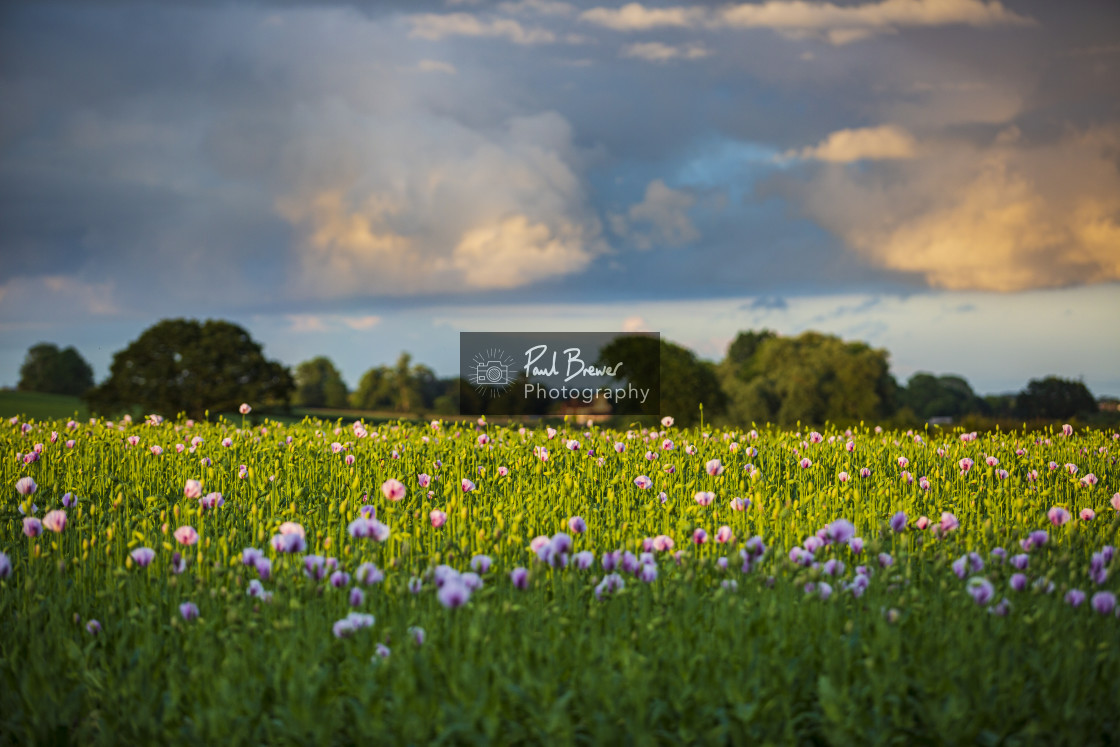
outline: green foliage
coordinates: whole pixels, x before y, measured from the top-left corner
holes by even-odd
[[[212,320],[201,323],[196,320],[175,319],[161,321],[144,332],[126,348],[114,355],[109,378],[86,396],[90,408],[98,413],[136,404],[144,410],[170,416],[182,412],[200,418],[205,411],[232,412],[243,402],[253,402],[259,407],[287,406],[293,386],[292,377],[285,367],[264,357],[261,346],[242,328],[226,321]]]
[[[349,402],[349,394],[345,383],[331,360],[325,356],[319,356],[298,365],[295,374],[295,389],[293,397],[293,405],[315,408],[345,408]]]
[[[704,406],[704,418],[710,422],[721,417],[726,410],[727,400],[725,393],[720,387],[714,364],[697,358],[690,350],[662,339],[660,366],[661,412],[667,414],[672,413],[681,427],[692,426],[700,421],[700,405]]]
[[[83,396],[93,385],[93,369],[73,346],[61,350],[53,343],[39,343],[29,349],[20,370],[19,390],[24,391],[75,396]]]
[[[1098,410],[1096,401],[1083,382],[1051,376],[1040,380],[1031,380],[1023,391],[1016,397],[1016,414],[1029,419],[1040,418],[1061,419],[1090,414]]]
[[[834,336],[811,332],[792,338],[775,336],[767,332],[756,334],[740,333],[729,349],[729,355],[720,366],[720,377],[729,401],[729,413],[733,423],[776,422],[780,424],[840,422],[848,423],[885,418],[894,412],[897,385],[889,372],[887,351],[873,349],[861,342],[845,342]]]
[[[973,413],[983,413],[986,409],[985,403],[977,396],[964,378],[954,375],[935,376],[925,372],[918,372],[911,377],[905,389],[900,392],[901,405],[908,407],[923,420],[938,416],[957,417]]]
[[[0,429],[0,453],[44,443],[40,461],[0,460],[0,483],[7,492],[0,514],[0,547],[12,561],[11,575],[0,581],[0,744],[576,743],[595,744],[1116,744],[1120,739],[1120,619],[1064,603],[1067,589],[1117,591],[1119,558],[1099,587],[1085,575],[1093,552],[1120,539],[1120,521],[1108,501],[1120,480],[1111,433],[1001,433],[966,443],[956,433],[914,441],[914,433],[826,429],[818,444],[802,433],[668,430],[677,447],[650,462],[641,434],[562,426],[555,436],[490,425],[491,443],[478,445],[474,426],[444,422],[439,429],[387,423],[356,439],[321,421],[243,430],[234,422],[95,425],[46,422]],[[641,552],[643,538],[668,534],[681,555],[657,554],[658,579],[646,584],[627,574],[624,589],[597,601],[593,590],[604,570],[548,567],[528,548],[533,537],[562,531],[573,514],[585,518],[589,531],[573,535],[574,550]],[[301,557],[271,551],[268,539],[288,520],[303,525],[309,553],[336,558],[341,571],[372,561],[386,572],[381,584],[366,587],[360,611],[376,616],[373,627],[339,640],[330,627],[349,612],[348,590],[306,576]],[[789,562],[788,549],[840,516],[850,519],[866,543],[860,555],[842,543],[823,547],[816,558],[846,563],[837,577]],[[37,480],[40,518],[69,492],[78,497],[63,532],[24,537],[14,482],[25,474]],[[495,563],[465,607],[450,611],[438,603],[430,570],[441,563],[462,571],[482,552]],[[978,552],[997,594],[989,605],[976,605],[948,564],[969,552]],[[1013,592],[1010,567],[988,554],[997,545],[1017,553],[1020,538],[1047,527],[1048,543],[1029,552],[1029,588]],[[242,547],[261,547],[272,562],[268,603],[246,593],[259,574],[241,560]],[[352,538],[346,529],[368,502],[392,531],[384,542]],[[1096,518],[1050,527],[1045,513],[1052,506],[1096,509]],[[188,478],[224,496],[224,506],[205,510],[182,492]],[[943,534],[913,527],[918,516],[937,517],[954,512],[960,529]],[[739,552],[754,534],[765,538],[769,551],[744,573]],[[692,544],[692,530],[728,525],[738,540]],[[409,493],[399,502],[385,501],[377,488],[389,477],[405,481]],[[932,483],[928,491],[900,479],[899,455]],[[845,588],[861,563],[873,569],[862,597]],[[198,529],[198,545],[178,546],[172,532],[182,524]],[[530,569],[529,589],[514,589],[506,574],[517,565]],[[152,565],[139,569],[128,554],[142,545],[157,551]],[[893,533],[885,523],[896,510],[911,516],[907,531]],[[571,437],[597,449],[594,458],[557,446]],[[1078,476],[1045,468],[1049,461],[1078,464]],[[195,602],[202,616],[184,622],[177,606]],[[433,508],[447,512],[447,524],[434,529],[428,517]],[[838,472],[856,473],[870,467],[872,476],[841,483]],[[823,581],[833,585],[831,598],[804,589]],[[984,454],[998,458],[1007,478],[984,466]],[[428,491],[415,486],[420,471],[436,476]],[[745,512],[728,508],[734,495],[752,500]],[[391,648],[389,659],[371,661],[378,642]],[[1007,617],[991,612],[1002,596],[1011,600]],[[428,633],[422,647],[411,642],[412,625]],[[1101,484],[1086,489],[1077,478],[1091,471]],[[717,494],[705,507],[692,498],[698,490]],[[718,476],[704,470],[713,457],[726,466]],[[633,485],[636,474],[651,475],[651,490]],[[182,574],[171,569],[175,551],[188,563]],[[956,463],[966,456],[978,465],[963,475]],[[463,494],[458,480],[470,476],[478,487]],[[97,637],[84,630],[91,618],[103,625]],[[419,594],[407,590],[412,577],[425,579]],[[890,553],[894,564],[880,568],[877,553]],[[201,437],[195,453],[174,449]],[[547,462],[532,455],[542,445],[552,451]],[[352,441],[337,454],[331,442]]]

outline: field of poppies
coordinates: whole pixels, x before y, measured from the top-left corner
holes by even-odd
[[[659,429],[611,430],[588,424],[492,425],[482,421],[385,424],[255,421],[247,404],[241,418],[210,423],[177,420],[46,422],[13,418],[0,428],[0,743],[503,743],[1120,744],[1120,620],[1115,546],[1120,538],[1120,435],[1091,430],[1016,433],[894,432],[873,428],[678,430],[667,417]]]

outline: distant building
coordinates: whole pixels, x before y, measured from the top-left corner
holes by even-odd
[[[927,420],[928,425],[941,426],[951,425],[953,421],[952,416],[933,416]]]
[[[1120,411],[1120,399],[1109,397],[1101,397],[1098,401],[1099,410],[1103,412],[1116,412]]]
[[[602,397],[596,396],[590,404],[579,400],[569,400],[563,403],[560,410],[561,415],[574,417],[580,422],[588,421],[599,422],[609,419],[611,412],[611,406],[610,401]]]

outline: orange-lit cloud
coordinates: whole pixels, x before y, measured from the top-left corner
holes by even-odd
[[[922,275],[933,288],[1005,292],[1120,281],[1120,177],[1114,159],[1120,147],[1120,128],[1110,128],[1070,134],[1054,142],[1039,144],[1024,142],[1017,130],[1009,129],[985,147],[956,143],[930,144],[919,158],[896,162],[879,170],[858,170],[838,165],[825,166],[812,180],[803,195],[806,214],[844,239],[851,248],[885,268]]]
[[[832,133],[817,145],[787,152],[784,157],[844,163],[866,160],[878,160],[912,158],[916,153],[916,144],[914,139],[907,131],[892,125],[885,125],[878,127],[840,130]]]
[[[671,45],[660,42],[639,42],[625,46],[619,55],[623,57],[634,58],[656,63],[663,63],[678,59],[689,60],[703,59],[711,53],[702,45],[697,44],[689,45]]]
[[[303,297],[336,297],[368,294],[399,295],[505,289],[581,272],[603,248],[598,221],[585,203],[584,187],[574,168],[580,158],[571,144],[571,131],[566,121],[554,114],[512,119],[501,132],[482,133],[441,121],[429,121],[426,127],[384,135],[395,147],[367,153],[359,141],[341,140],[327,160],[340,164],[312,183],[293,186],[292,193],[276,201],[276,209],[300,234],[293,287]]]
[[[855,5],[839,5],[828,2],[807,2],[803,0],[770,0],[769,2],[734,4],[715,9],[682,6],[655,8],[632,2],[617,8],[598,7],[582,12],[580,20],[618,31],[633,32],[667,28],[770,29],[792,38],[821,37],[835,45],[843,45],[881,34],[893,33],[908,27],[1030,25],[1033,21],[1006,8],[1000,2],[979,0],[883,0]]]

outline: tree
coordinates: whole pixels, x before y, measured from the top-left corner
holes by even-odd
[[[437,397],[444,394],[449,383],[440,384],[433,371],[425,365],[411,365],[411,355],[403,351],[392,367],[382,365],[368,370],[363,376],[357,388],[350,398],[353,408],[368,410],[391,410],[402,413],[410,413],[430,408]]]
[[[392,384],[389,372],[385,366],[380,366],[368,370],[361,378],[357,387],[350,396],[350,401],[352,408],[364,410],[386,410],[392,406],[393,399],[392,392]]]
[[[964,378],[954,375],[935,376],[925,372],[918,372],[911,377],[905,389],[899,393],[902,406],[908,407],[919,417],[924,420],[938,416],[957,417],[968,414],[981,414],[989,411],[986,403],[978,397]]]
[[[340,374],[330,359],[324,356],[320,356],[299,364],[295,374],[295,391],[293,403],[305,407],[345,408],[348,404],[348,390]]]
[[[87,400],[92,410],[101,411],[115,408],[139,406],[146,410],[168,415],[184,412],[193,417],[200,417],[205,411],[228,412],[236,410],[241,402],[247,402],[256,407],[287,406],[294,385],[289,371],[279,363],[265,358],[261,348],[243,328],[224,320],[162,320],[145,331],[126,348],[114,355],[109,378],[89,394]]]
[[[1097,402],[1083,382],[1063,379],[1053,376],[1038,380],[1031,380],[1023,391],[1016,397],[1016,412],[1020,417],[1031,418],[1063,419],[1092,413],[1098,409]]]
[[[707,420],[721,415],[725,407],[725,396],[719,385],[714,365],[699,359],[689,350],[673,343],[650,336],[627,335],[617,338],[602,348],[598,358],[599,365],[613,365],[621,361],[623,365],[618,375],[622,381],[639,389],[651,389],[652,393],[645,406],[637,408],[638,413],[671,415],[679,426],[688,426],[700,421],[700,405],[704,404],[704,415]],[[623,414],[633,412],[627,406],[635,403],[623,401]]]
[[[73,346],[61,350],[52,343],[40,343],[30,348],[20,370],[19,390],[76,396],[84,395],[94,385],[92,368]]]
[[[894,413],[897,384],[889,373],[888,356],[886,350],[876,350],[861,342],[846,342],[834,336],[809,331],[795,338],[779,337],[766,332],[759,334],[747,332],[740,335],[730,348],[737,355],[726,357],[719,367],[720,377],[729,400],[729,413],[735,422],[820,423],[884,418]]]

